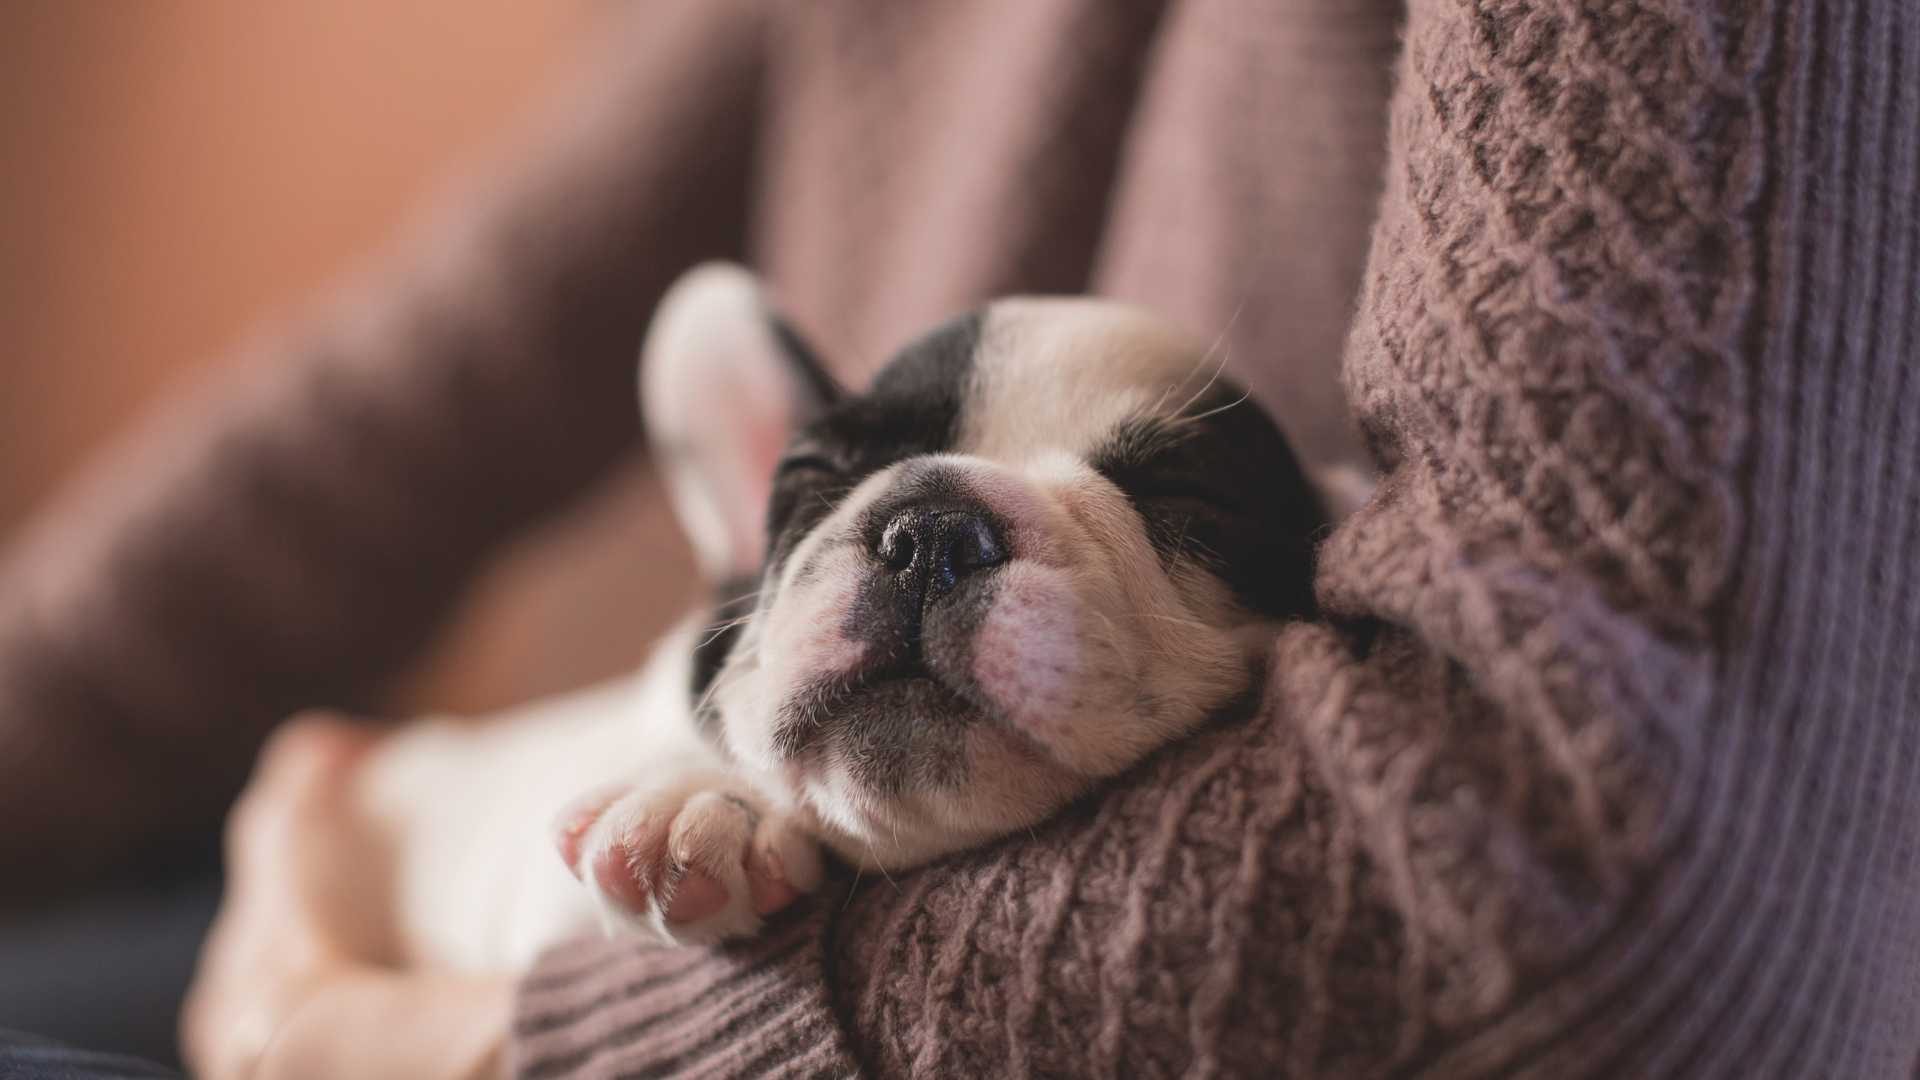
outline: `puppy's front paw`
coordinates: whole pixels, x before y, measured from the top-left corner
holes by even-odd
[[[566,865],[595,895],[608,931],[625,930],[652,935],[672,943],[704,943],[756,933],[763,917],[786,906],[821,883],[822,867],[818,844],[788,817],[772,813],[723,775],[682,778],[670,784],[606,789],[576,801],[558,818],[555,843]]]

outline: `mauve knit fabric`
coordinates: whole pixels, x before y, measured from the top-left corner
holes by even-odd
[[[1916,1076],[1920,1064],[1920,357],[1920,10],[1906,0],[1414,0],[1409,7],[1338,0],[1027,0],[966,4],[699,2],[643,5],[581,108],[508,179],[474,191],[420,240],[420,254],[278,349],[260,382],[181,409],[54,513],[0,577],[0,861],[82,873],[217,812],[264,727],[294,706],[363,696],[411,652],[491,545],[585,487],[632,442],[630,355],[660,288],[697,257],[748,255],[849,374],[936,318],[1003,291],[1095,291],[1153,303],[1224,347],[1314,461],[1340,460],[1356,430],[1384,476],[1377,497],[1325,540],[1317,578],[1325,616],[1277,637],[1264,709],[1178,745],[1032,834],[889,880],[842,881],[747,945],[703,952],[592,941],[558,947],[521,984],[511,1055],[523,1075]],[[87,799],[59,779],[87,768]]]

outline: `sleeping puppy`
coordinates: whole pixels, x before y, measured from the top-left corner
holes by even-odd
[[[693,271],[666,297],[644,349],[642,402],[657,461],[717,599],[713,612],[682,625],[635,679],[522,709],[481,728],[439,720],[404,729],[361,772],[357,794],[384,852],[388,886],[367,922],[396,962],[464,967],[523,967],[542,945],[596,923],[675,942],[707,942],[755,932],[762,918],[820,883],[823,849],[861,869],[898,870],[1026,828],[1251,693],[1277,621],[1310,613],[1312,544],[1327,515],[1280,433],[1245,393],[1219,376],[1219,359],[1140,310],[1092,300],[1013,299],[946,323],[900,352],[862,393],[842,391],[742,269],[713,265]]]

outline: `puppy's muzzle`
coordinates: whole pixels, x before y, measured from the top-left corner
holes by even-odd
[[[890,577],[895,602],[889,606],[908,640],[918,640],[928,611],[955,593],[962,584],[1007,562],[1011,554],[1004,527],[984,505],[966,498],[946,497],[913,501],[893,507],[868,531],[867,548],[876,562],[876,572]]]

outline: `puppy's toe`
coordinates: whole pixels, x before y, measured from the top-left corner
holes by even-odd
[[[582,863],[583,847],[590,832],[605,814],[612,804],[631,790],[630,786],[619,785],[596,789],[568,803],[556,816],[551,827],[551,836],[557,852],[563,863],[574,876],[584,880]]]
[[[760,813],[740,798],[714,791],[704,791],[689,798],[671,821],[668,843],[669,857],[675,873],[663,911],[667,933],[678,942],[702,942],[749,934],[759,929],[759,920],[752,909],[746,873],[747,852],[760,820]]]
[[[761,815],[745,800],[715,790],[632,790],[582,799],[560,815],[556,827],[556,846],[572,871],[595,893],[608,932],[629,931],[675,943],[702,943],[751,934],[760,927],[747,874],[748,853],[760,826]]]
[[[769,815],[762,818],[747,854],[746,873],[752,907],[756,914],[764,916],[785,908],[803,894],[818,888],[824,874],[817,842],[782,816]]]
[[[601,842],[594,843],[584,856],[586,881],[594,887],[603,900],[612,902],[636,917],[643,917],[655,903],[660,892],[669,886],[672,871],[665,854],[664,837],[643,829],[611,831]]]

